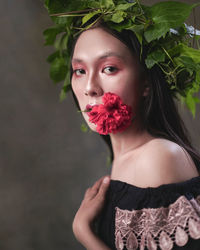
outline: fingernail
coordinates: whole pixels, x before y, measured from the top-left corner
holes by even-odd
[[[103,183],[106,183],[104,184],[108,183],[110,178],[109,177],[105,177],[103,180]]]

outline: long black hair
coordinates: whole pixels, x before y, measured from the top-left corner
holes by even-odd
[[[133,32],[125,29],[120,32],[109,28],[104,22],[100,22],[91,28],[96,28],[100,27],[109,33],[114,36],[126,45],[129,49],[133,55],[137,57],[140,63],[141,76],[144,77],[144,75],[148,83],[149,91],[148,95],[144,98],[141,111],[143,122],[144,127],[152,136],[167,139],[176,143],[188,152],[197,167],[199,173],[200,175],[200,155],[194,147],[192,146],[188,131],[185,126],[179,114],[174,100],[176,97],[171,90],[169,85],[166,81],[164,74],[157,64],[150,69],[147,69],[144,59],[146,58],[147,48],[143,47],[142,50],[142,58],[140,54],[141,50],[141,46],[137,38]],[[100,135],[106,143],[110,149],[110,153],[111,161],[113,160],[113,152],[112,147],[111,140],[109,135]],[[78,37],[74,41],[71,50],[71,58],[72,58],[75,45]],[[80,109],[78,102],[75,95],[72,90],[72,92],[76,105]],[[72,77],[72,67],[71,69],[71,79]]]

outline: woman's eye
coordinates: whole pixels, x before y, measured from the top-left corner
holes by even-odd
[[[74,71],[73,69],[73,73],[74,73],[78,76],[79,76],[85,73],[85,70],[81,69],[75,69]]]
[[[106,73],[111,74],[109,73],[113,73],[118,70],[116,69],[118,68],[111,66],[107,66],[109,67],[105,67],[103,71]]]

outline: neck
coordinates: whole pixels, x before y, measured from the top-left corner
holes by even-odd
[[[114,160],[117,160],[128,154],[132,152],[153,138],[146,130],[142,128],[141,123],[139,119],[135,119],[130,127],[128,127],[125,131],[114,134],[110,134],[114,157]]]

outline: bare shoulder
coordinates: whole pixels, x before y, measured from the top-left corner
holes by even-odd
[[[140,157],[138,166],[141,171],[141,174],[138,173],[138,181],[142,181],[142,183],[145,183],[149,186],[155,187],[163,184],[167,184],[171,183],[184,181],[190,179],[199,175],[196,167],[192,159],[186,150],[185,150],[176,143],[173,142],[166,139],[157,138],[148,142],[145,146],[142,152]]]

